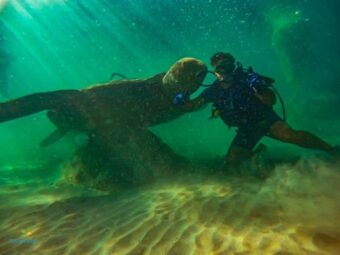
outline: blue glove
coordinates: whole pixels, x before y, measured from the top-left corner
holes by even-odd
[[[185,104],[188,100],[189,102],[189,93],[187,92],[185,93],[180,93],[176,94],[176,95],[173,99],[173,104],[174,106],[181,105]]]
[[[256,73],[252,72],[253,73],[248,73],[247,78],[247,82],[249,86],[250,87],[252,88],[256,86],[260,83],[259,77]]]

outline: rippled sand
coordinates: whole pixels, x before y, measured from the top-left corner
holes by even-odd
[[[195,254],[274,254],[278,255],[299,254],[340,254],[340,170],[337,164],[328,164],[313,160],[298,162],[294,165],[283,165],[278,167],[268,179],[262,181],[246,178],[234,177],[190,179],[190,184],[187,177],[181,180],[171,180],[141,188],[112,194],[89,191],[66,185],[37,185],[33,182],[29,184],[12,186],[9,182],[1,187],[0,224],[0,255],[39,254],[45,255],[54,254],[98,254],[174,254],[178,255]]]

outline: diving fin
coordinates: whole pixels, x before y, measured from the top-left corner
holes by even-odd
[[[40,143],[40,147],[46,147],[51,145],[58,141],[65,136],[66,132],[63,132],[58,129],[57,129],[50,134]]]

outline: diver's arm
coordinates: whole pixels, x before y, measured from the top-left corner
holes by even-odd
[[[69,103],[75,101],[75,96],[82,92],[75,90],[59,90],[49,92],[37,93],[25,96],[15,99],[6,102],[0,103],[0,123],[29,115],[42,111],[60,107],[68,106]]]
[[[262,89],[259,91],[255,88],[253,88],[255,95],[260,101],[266,105],[270,106],[270,107],[274,106],[277,100],[274,91],[268,88]]]
[[[189,112],[198,110],[202,108],[207,103],[204,97],[200,95],[201,96],[199,96],[192,100],[187,101],[182,105],[182,109],[185,111]]]

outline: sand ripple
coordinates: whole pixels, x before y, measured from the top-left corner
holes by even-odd
[[[118,194],[68,198],[48,204],[28,206],[27,202],[22,205],[0,210],[1,223],[0,228],[0,254],[9,255],[91,254],[95,255],[114,254],[155,254],[179,255],[194,254],[273,254],[278,255],[299,254],[340,254],[340,219],[339,178],[334,169],[310,165],[305,162],[299,162],[293,170],[284,165],[265,181],[247,180],[240,178],[200,181],[188,183],[170,182]],[[307,174],[303,169],[307,165],[310,170]],[[1,200],[6,199],[2,193]]]

